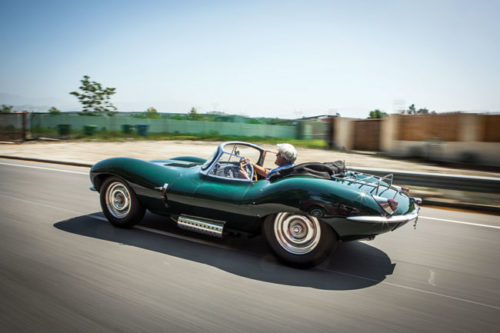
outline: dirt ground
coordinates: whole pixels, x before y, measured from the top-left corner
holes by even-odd
[[[0,145],[0,155],[83,163],[93,164],[105,158],[123,156],[147,160],[171,158],[177,156],[196,156],[208,159],[220,142],[192,141],[135,141],[113,142],[97,142],[63,141],[61,142],[29,142],[18,144],[6,143]],[[385,158],[360,154],[326,150],[301,148],[299,146],[297,163],[312,161],[325,162],[339,160],[344,160],[347,166],[409,171],[414,172],[424,172],[469,175],[492,177],[500,177],[500,173],[494,172],[452,168],[403,160]],[[271,150],[276,150],[276,146],[265,144],[261,147]]]

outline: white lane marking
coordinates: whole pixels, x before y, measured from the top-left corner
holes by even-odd
[[[428,283],[433,286],[435,287],[437,286],[435,280],[435,272],[433,270],[429,270],[429,276]]]
[[[389,282],[377,280],[357,275],[353,274],[346,273],[334,270],[323,270],[325,271],[339,274],[357,278],[369,281],[378,283],[409,290],[441,297],[463,302],[482,306],[490,308],[497,310],[500,310],[500,307],[498,306],[488,304],[474,301],[458,297],[448,295],[439,293],[417,288],[407,286]]]
[[[500,229],[500,226],[489,225],[476,223],[467,222],[454,220],[444,219],[431,217],[423,216],[419,216],[419,219],[423,218],[425,219],[436,220],[445,222],[452,223],[467,225],[481,227],[496,229]]]
[[[211,242],[193,238],[172,233],[164,231],[143,226],[137,225],[133,228],[149,232],[159,234],[165,236],[171,237],[196,243],[205,245],[209,245],[209,246],[232,250],[232,248],[224,245]],[[90,217],[103,221],[108,222],[107,218],[99,216],[93,215],[87,215]]]
[[[36,169],[40,169],[45,170],[62,172],[67,173],[78,174],[87,175],[90,173],[86,172],[82,172],[66,170],[51,168],[42,167],[38,166],[34,166],[19,164],[8,163],[4,163],[0,162],[0,165],[12,166],[19,167],[31,168]]]

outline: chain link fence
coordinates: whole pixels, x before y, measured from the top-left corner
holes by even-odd
[[[240,122],[208,121],[202,121],[167,119],[141,119],[125,113],[111,117],[83,116],[77,113],[64,113],[56,115],[46,113],[20,112],[18,113],[0,113],[0,141],[23,141],[29,139],[49,139],[68,139],[78,137],[91,136],[97,133],[128,133],[135,129],[141,136],[140,129],[145,127],[146,131],[143,136],[147,136],[147,133],[158,134],[164,133],[204,135],[209,134],[227,136],[267,137],[328,141],[331,135],[329,129],[329,123],[315,120],[302,120],[292,125],[253,124]]]
[[[0,113],[0,141],[23,141],[27,139],[29,135],[29,118],[27,112],[18,112],[14,113]]]

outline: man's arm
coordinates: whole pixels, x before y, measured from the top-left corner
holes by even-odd
[[[260,176],[267,177],[268,173],[269,173],[269,169],[267,169],[261,166],[254,163],[252,163],[253,166],[255,170]]]

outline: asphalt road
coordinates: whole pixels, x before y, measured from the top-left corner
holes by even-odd
[[[5,332],[100,332],[104,331],[151,332],[401,332],[409,331],[436,332],[498,332],[500,327],[500,217],[423,208],[417,228],[408,225],[369,242],[342,243],[335,254],[319,267],[308,270],[291,269],[277,262],[261,237],[250,239],[232,238],[221,240],[181,231],[161,218],[148,213],[140,226],[130,230],[114,229],[101,214],[97,193],[89,191],[88,169],[0,159],[0,331]]]

